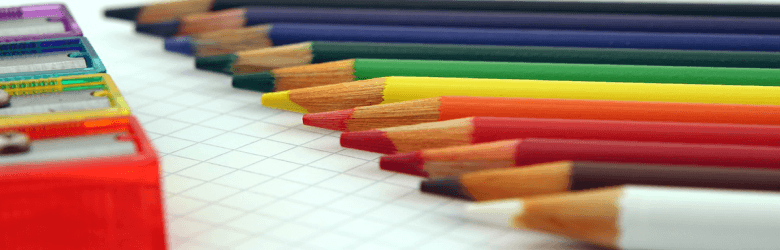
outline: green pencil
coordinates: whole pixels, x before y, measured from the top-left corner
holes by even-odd
[[[339,61],[277,69],[259,73],[233,75],[233,87],[266,92],[279,91],[332,84],[390,76],[452,77],[465,78],[520,79],[616,82],[666,83],[736,85],[780,86],[780,69],[739,68],[695,67],[590,64],[532,63],[508,62],[459,61],[377,59],[351,59]]]
[[[691,66],[712,67],[772,68],[780,68],[780,53],[764,52],[711,51],[627,49],[515,46],[467,45],[348,42],[322,42],[317,41],[290,45],[243,51],[232,54],[197,58],[196,67],[200,69],[229,73],[241,74],[261,72],[277,68],[357,58],[437,60],[488,61],[517,62],[576,63],[637,65]]]

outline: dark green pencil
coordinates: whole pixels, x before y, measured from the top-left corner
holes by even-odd
[[[200,69],[228,73],[242,74],[266,71],[278,68],[357,58],[437,60],[486,61],[605,64],[638,65],[721,67],[758,68],[780,68],[780,53],[766,52],[704,51],[676,50],[576,48],[569,47],[501,46],[479,45],[415,44],[354,42],[324,42],[317,41],[245,51],[224,55],[200,57],[196,60],[196,67]]]
[[[428,60],[369,59],[350,59],[324,63],[274,69],[266,72],[245,74],[237,74],[233,76],[233,87],[265,92],[281,91],[393,76],[440,77],[502,79],[523,79],[569,81],[621,82],[733,85],[780,86],[780,69],[756,68],[694,67],[635,65],[582,64],[566,63],[542,63]]]

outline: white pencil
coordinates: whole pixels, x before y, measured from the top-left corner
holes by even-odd
[[[780,248],[780,194],[767,192],[638,186],[618,187],[547,196],[541,196],[521,200],[517,199],[478,203],[470,205],[467,212],[475,219],[486,223],[540,231],[561,235],[607,247],[619,249],[695,250],[725,250],[744,249],[759,250]]]

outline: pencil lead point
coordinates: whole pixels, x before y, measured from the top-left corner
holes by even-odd
[[[387,139],[385,132],[380,130],[367,130],[369,131],[347,132],[341,134],[340,143],[342,147],[350,148],[372,152],[387,154],[392,154],[397,152],[396,146],[394,144],[388,137]]]
[[[306,114],[303,117],[303,124],[305,125],[339,131],[348,131],[346,121],[350,119],[355,109],[348,109],[344,110],[326,112]]]
[[[519,199],[511,199],[507,200],[501,200],[485,202],[480,202],[472,204],[466,207],[466,212],[469,218],[490,225],[508,227],[517,227],[513,221],[514,217],[523,213],[523,202]]]
[[[200,57],[196,57],[196,68],[198,69],[211,71],[229,74],[233,74],[232,67],[238,58],[238,56],[234,54],[227,54],[225,55],[208,56]]]
[[[180,21],[176,20],[162,22],[158,23],[142,24],[136,24],[135,30],[140,33],[156,36],[163,37],[170,37],[176,35],[178,31],[180,25]]]
[[[423,170],[423,166],[424,162],[420,153],[418,151],[413,153],[408,153],[391,155],[385,156],[380,158],[380,169],[397,172],[419,176],[428,177],[428,173]]]
[[[165,39],[164,46],[167,51],[183,54],[191,56],[195,54],[195,48],[194,41],[190,37],[185,36],[181,37],[176,37]]]
[[[471,201],[475,200],[473,196],[462,186],[460,182],[460,178],[456,177],[442,177],[444,178],[439,178],[427,180],[421,182],[420,190],[423,192],[430,193],[452,197]]]
[[[262,105],[267,107],[285,110],[294,112],[303,113],[308,113],[308,110],[289,99],[289,91],[279,91],[281,92],[264,93],[261,97],[261,101]]]
[[[9,103],[10,105],[10,95],[5,91],[1,89],[0,90],[0,108],[7,106]]]
[[[139,6],[135,7],[119,8],[113,9],[109,9],[104,11],[104,15],[107,17],[121,19],[131,21],[135,21],[142,8],[142,6]]]
[[[235,88],[257,91],[262,92],[274,92],[276,88],[275,85],[275,80],[274,74],[268,71],[264,71],[266,72],[234,75],[232,81],[232,86]]]

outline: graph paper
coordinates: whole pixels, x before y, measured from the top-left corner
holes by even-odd
[[[260,93],[232,89],[229,76],[195,70],[193,58],[164,52],[162,39],[135,34],[131,23],[102,18],[103,5],[140,4],[133,1],[65,1],[104,62],[108,70],[146,131],[160,155],[169,248],[178,250],[219,249],[253,250],[292,249],[448,249],[588,249],[587,245],[547,235],[472,224],[461,216],[465,202],[419,193],[420,178],[382,171],[377,167],[380,155],[339,147],[338,132],[302,126],[300,114],[265,108],[260,105]],[[37,1],[12,1],[1,4],[8,6],[37,3]]]

